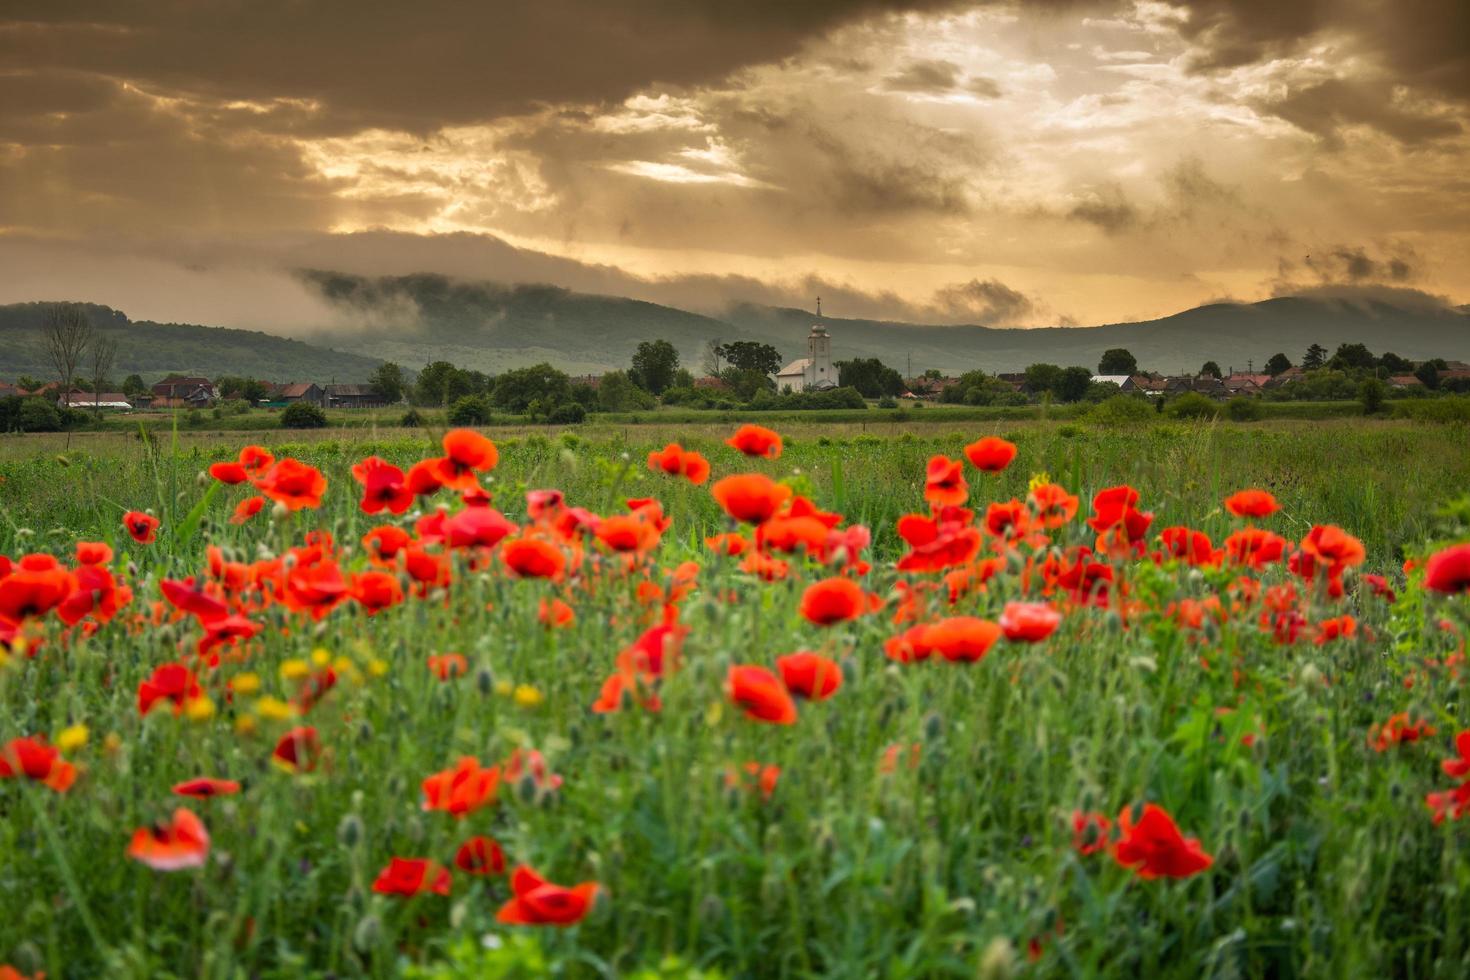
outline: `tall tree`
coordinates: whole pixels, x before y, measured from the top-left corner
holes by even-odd
[[[1320,369],[1325,362],[1328,354],[1327,349],[1314,342],[1307,350],[1300,365],[1304,371]]]
[[[1086,394],[1091,382],[1092,373],[1086,367],[1076,366],[1066,367],[1061,371],[1054,390],[1057,397],[1064,402],[1073,402],[1081,400]]]
[[[1265,370],[1270,376],[1274,377],[1290,369],[1293,365],[1284,353],[1276,353],[1269,358],[1265,365]]]
[[[734,369],[744,371],[758,371],[771,376],[779,371],[783,363],[781,354],[776,348],[768,344],[751,341],[735,341],[722,347],[722,356]]]
[[[1135,357],[1127,349],[1119,348],[1113,348],[1105,351],[1100,360],[1098,367],[1098,375],[1132,375],[1138,371],[1138,366]]]
[[[390,404],[396,404],[402,400],[406,387],[406,381],[401,367],[390,360],[380,365],[370,377],[369,384],[378,396]]]
[[[92,338],[91,349],[91,375],[93,386],[94,414],[100,415],[100,400],[106,377],[113,364],[117,348],[117,340],[109,336],[97,335]]]
[[[671,386],[675,373],[679,366],[679,356],[676,348],[667,340],[641,341],[633,355],[630,375],[639,386],[650,393],[658,395]]]
[[[1367,369],[1376,367],[1376,359],[1365,345],[1360,343],[1341,343],[1326,366],[1336,370]]]
[[[722,369],[722,365],[725,358],[725,347],[718,338],[711,338],[706,342],[701,359],[701,368],[706,376],[713,377],[719,377]]]
[[[855,387],[865,398],[877,398],[902,394],[906,386],[898,371],[885,365],[877,357],[836,362],[839,372],[838,382],[841,387]]]
[[[1222,377],[1222,371],[1217,362],[1210,360],[1204,363],[1200,370],[1200,376],[1210,376],[1218,379]]]
[[[43,320],[43,342],[48,355],[60,379],[63,398],[70,393],[77,369],[83,355],[91,341],[93,332],[88,316],[81,306],[74,304],[59,304],[48,307]]]
[[[1413,362],[1392,352],[1386,352],[1378,358],[1378,365],[1387,370],[1390,375],[1397,375],[1406,374],[1412,371],[1414,367]]]

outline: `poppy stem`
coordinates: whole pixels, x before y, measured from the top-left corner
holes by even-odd
[[[39,824],[55,859],[68,894],[75,905],[95,949],[100,952],[107,948],[103,940],[72,870],[66,858],[59,839],[49,817],[37,796],[37,791],[30,787],[25,787],[24,794],[30,802]]]

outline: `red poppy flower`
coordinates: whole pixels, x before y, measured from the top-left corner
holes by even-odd
[[[454,767],[434,774],[424,779],[422,786],[424,794],[422,809],[426,811],[435,810],[445,811],[458,818],[496,802],[501,775],[500,766],[482,767],[474,757],[466,756],[461,758]]]
[[[244,482],[248,479],[249,474],[245,467],[238,462],[227,461],[225,462],[216,462],[209,467],[209,473],[212,478],[221,483],[229,485],[236,485]]]
[[[783,447],[782,438],[775,431],[756,425],[748,424],[742,426],[726,441],[727,445],[748,456],[756,457],[777,458],[781,455]]]
[[[610,516],[600,521],[595,531],[595,536],[612,551],[623,553],[644,553],[656,547],[661,539],[661,532],[657,522],[646,517],[640,511],[632,514]]]
[[[864,591],[858,583],[849,578],[838,576],[815,582],[804,591],[800,604],[801,615],[816,626],[828,626],[858,617],[874,610],[881,605],[877,597]]]
[[[1033,487],[1027,499],[1036,510],[1037,516],[1044,528],[1055,529],[1063,526],[1071,521],[1076,515],[1079,505],[1078,497],[1068,494],[1065,489],[1055,484],[1046,483]]]
[[[352,574],[350,589],[350,594],[364,609],[370,616],[401,603],[404,597],[403,589],[397,576],[380,570]]]
[[[593,713],[602,714],[616,713],[636,705],[655,713],[661,711],[662,703],[656,691],[656,679],[648,675],[640,674],[620,666],[618,670],[607,677],[599,691],[599,698],[589,707]]]
[[[491,440],[471,429],[455,429],[446,433],[442,440],[445,456],[434,461],[433,468],[434,474],[442,485],[454,490],[466,490],[478,486],[477,473],[493,469],[498,463],[498,450]]]
[[[440,654],[432,654],[426,659],[431,672],[441,681],[447,681],[464,675],[468,668],[468,661],[463,654],[455,652]]]
[[[1236,493],[1224,499],[1225,508],[1232,514],[1239,517],[1263,518],[1280,510],[1280,505],[1271,493],[1257,489],[1247,489]]]
[[[781,772],[778,766],[771,764],[763,765],[754,761],[748,761],[738,768],[733,766],[728,767],[724,775],[725,786],[733,790],[758,790],[763,800],[770,800],[776,790]]]
[[[1455,741],[1455,747],[1458,757],[1442,760],[1441,767],[1447,776],[1458,779],[1470,777],[1470,729],[1457,734]]]
[[[1470,781],[1466,781],[1454,789],[1441,792],[1431,792],[1426,795],[1425,802],[1433,814],[1433,823],[1437,825],[1441,823],[1447,818],[1458,821],[1470,810]]]
[[[969,616],[959,616],[940,620],[929,627],[925,635],[925,642],[939,655],[952,662],[976,662],[982,659],[1000,636],[1002,631],[999,625],[988,620]]]
[[[140,682],[137,699],[139,715],[147,715],[154,705],[162,701],[170,702],[176,715],[180,713],[187,702],[202,697],[202,690],[193,672],[181,663],[169,663],[161,665],[155,669],[149,679]]]
[[[705,545],[716,553],[731,556],[738,556],[744,554],[750,547],[749,539],[737,533],[730,532],[705,538]]]
[[[77,772],[74,766],[61,758],[59,750],[45,742],[44,735],[31,738],[15,738],[0,747],[0,779],[24,777],[44,785],[58,793],[64,793],[74,784]]]
[[[1470,591],[1470,542],[1448,547],[1430,556],[1425,565],[1425,588],[1444,594],[1452,594]]]
[[[1283,537],[1259,528],[1247,527],[1228,536],[1223,543],[1225,553],[1233,563],[1259,569],[1267,565],[1281,560],[1288,543]]]
[[[727,676],[727,692],[732,701],[743,709],[748,718],[778,724],[793,724],[797,717],[796,705],[785,685],[770,671],[763,667],[748,665],[731,666]]]
[[[178,807],[168,823],[158,823],[150,827],[136,830],[127,849],[127,856],[159,871],[173,871],[204,866],[210,850],[210,837],[202,821],[188,809]]]
[[[842,669],[836,661],[809,651],[801,651],[797,653],[777,658],[777,665],[782,681],[791,693],[812,700],[825,700],[842,686]]]
[[[698,452],[686,451],[677,443],[670,443],[662,451],[649,453],[647,462],[649,469],[656,470],[675,476],[681,476],[696,485],[701,485],[707,481],[711,471],[709,461]]]
[[[1106,849],[1109,845],[1109,836],[1112,824],[1104,814],[1092,812],[1086,813],[1080,810],[1072,812],[1073,847],[1080,855],[1087,856]]]
[[[1338,578],[1345,569],[1361,564],[1365,560],[1366,553],[1363,543],[1357,538],[1338,527],[1331,525],[1316,525],[1301,543],[1301,550],[1325,566],[1330,578]]]
[[[363,486],[363,496],[360,502],[360,509],[366,514],[376,514],[386,510],[396,514],[403,514],[414,502],[415,494],[407,485],[404,472],[399,468],[375,456],[370,456],[351,467],[352,476]]]
[[[1031,643],[1039,642],[1049,636],[1056,630],[1062,619],[1061,613],[1045,603],[1007,602],[999,619],[999,625],[1008,640]]]
[[[885,654],[889,659],[902,663],[909,663],[927,660],[935,651],[928,641],[929,624],[919,624],[911,627],[902,634],[885,640]]]
[[[968,487],[964,477],[962,461],[950,459],[942,454],[931,457],[926,467],[925,500],[934,507],[957,506],[964,504],[968,494]]]
[[[1142,816],[1135,825],[1131,807],[1126,807],[1120,812],[1118,823],[1121,839],[1114,845],[1113,856],[1119,865],[1135,868],[1140,877],[1147,879],[1162,877],[1185,878],[1206,870],[1213,864],[1213,858],[1204,852],[1198,838],[1184,838],[1170,815],[1156,804],[1149,803],[1143,807]]]
[[[511,876],[512,898],[497,911],[497,921],[504,924],[570,926],[586,916],[600,888],[596,882],[583,882],[571,888],[550,884],[528,866],[522,865],[516,868]]]
[[[444,486],[439,474],[438,464],[440,460],[434,459],[419,461],[413,464],[408,471],[405,478],[405,484],[412,493],[418,496],[425,496],[432,495]]]
[[[1164,555],[1171,558],[1181,559],[1191,566],[1212,566],[1217,563],[1221,553],[1216,551],[1208,535],[1184,526],[1176,526],[1163,529],[1160,535]]]
[[[320,620],[350,595],[350,587],[337,564],[329,559],[311,564],[300,564],[291,569],[286,580],[285,603],[292,611],[309,613],[314,620]]]
[[[460,870],[473,876],[486,876],[503,874],[505,869],[505,858],[501,845],[491,838],[478,834],[462,843],[455,853],[454,864]]]
[[[290,729],[279,738],[272,752],[272,762],[289,772],[308,772],[316,769],[321,753],[321,747],[316,728],[309,726]]]
[[[982,532],[969,525],[973,517],[973,511],[958,507],[943,507],[933,518],[918,514],[906,514],[899,518],[896,528],[901,538],[910,545],[910,552],[901,557],[897,566],[900,571],[931,572],[968,564],[975,558],[983,544]]]
[[[253,481],[256,488],[267,497],[293,511],[319,507],[327,486],[327,480],[317,468],[288,457],[274,463]]]
[[[503,782],[510,784],[518,783],[525,777],[529,777],[539,790],[557,790],[563,783],[563,777],[551,772],[543,753],[535,749],[516,748],[501,765]]]
[[[30,618],[43,616],[66,601],[74,591],[76,584],[75,576],[63,569],[54,567],[45,569],[30,568],[23,566],[0,580],[0,618],[15,623]]]
[[[160,579],[160,591],[168,602],[178,610],[194,616],[202,622],[206,622],[226,616],[229,610],[224,602],[195,584],[193,577],[181,581],[168,579]]]
[[[104,542],[94,542],[78,541],[75,550],[76,561],[81,565],[87,565],[91,566],[104,565],[112,561],[114,554],[113,549]]]
[[[401,528],[389,525],[373,528],[362,539],[362,545],[370,560],[375,564],[386,566],[394,565],[399,554],[412,540],[411,536]]]
[[[1368,744],[1381,754],[1396,745],[1410,743],[1435,735],[1437,729],[1424,720],[1411,721],[1408,712],[1401,712],[1391,716],[1384,724],[1371,730],[1368,735]]]
[[[1392,603],[1396,601],[1396,594],[1386,578],[1380,574],[1366,573],[1361,576],[1362,581],[1367,585],[1372,593],[1387,602]]]
[[[971,464],[982,472],[999,473],[1006,469],[1014,459],[1017,453],[1017,447],[1012,443],[999,437],[987,436],[966,446],[964,451]]]
[[[134,540],[142,544],[150,544],[155,542],[157,530],[160,524],[159,519],[151,515],[137,511],[128,511],[123,518],[123,524],[125,529]]]
[[[446,896],[451,892],[451,877],[447,869],[428,859],[391,857],[389,864],[379,873],[372,887],[373,893],[410,897],[425,892]]]
[[[1342,638],[1351,638],[1357,634],[1357,622],[1351,615],[1344,615],[1324,620],[1317,624],[1314,641],[1318,646]]]
[[[175,784],[172,788],[173,794],[198,798],[206,798],[223,795],[232,795],[241,791],[241,785],[238,781],[205,777],[201,777]]]
[[[541,624],[550,628],[560,628],[570,626],[575,622],[576,616],[573,607],[559,598],[547,599],[543,598],[538,605],[538,620]]]
[[[566,556],[560,548],[545,539],[521,537],[507,542],[501,548],[500,557],[505,566],[516,575],[525,578],[541,578],[555,580],[561,579],[566,563]]]
[[[274,457],[271,452],[257,445],[247,445],[241,449],[238,458],[240,465],[246,470],[253,473],[263,470],[271,465],[274,461]]]
[[[236,507],[230,519],[231,524],[239,525],[247,522],[261,511],[266,501],[264,496],[256,495],[241,501]]]
[[[776,483],[763,474],[743,474],[723,478],[711,486],[711,494],[729,516],[738,521],[758,524],[770,519],[791,495],[791,488]]]
[[[517,531],[518,527],[497,510],[490,507],[468,507],[444,521],[444,531],[447,542],[451,548],[493,547],[503,539]]]

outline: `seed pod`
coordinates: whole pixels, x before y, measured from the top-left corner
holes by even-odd
[[[362,819],[354,813],[348,813],[342,817],[338,825],[337,834],[339,842],[344,848],[351,849],[355,848],[362,839],[364,831]]]
[[[374,949],[381,941],[382,929],[380,920],[374,915],[366,915],[359,921],[353,932],[353,943],[358,952],[367,953]]]

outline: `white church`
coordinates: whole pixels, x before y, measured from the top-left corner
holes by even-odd
[[[818,323],[812,326],[807,339],[808,356],[791,362],[775,375],[776,388],[778,392],[790,391],[795,392],[830,389],[838,386],[838,372],[831,361],[831,339],[824,324]],[[817,300],[817,317],[821,316],[820,298]]]

